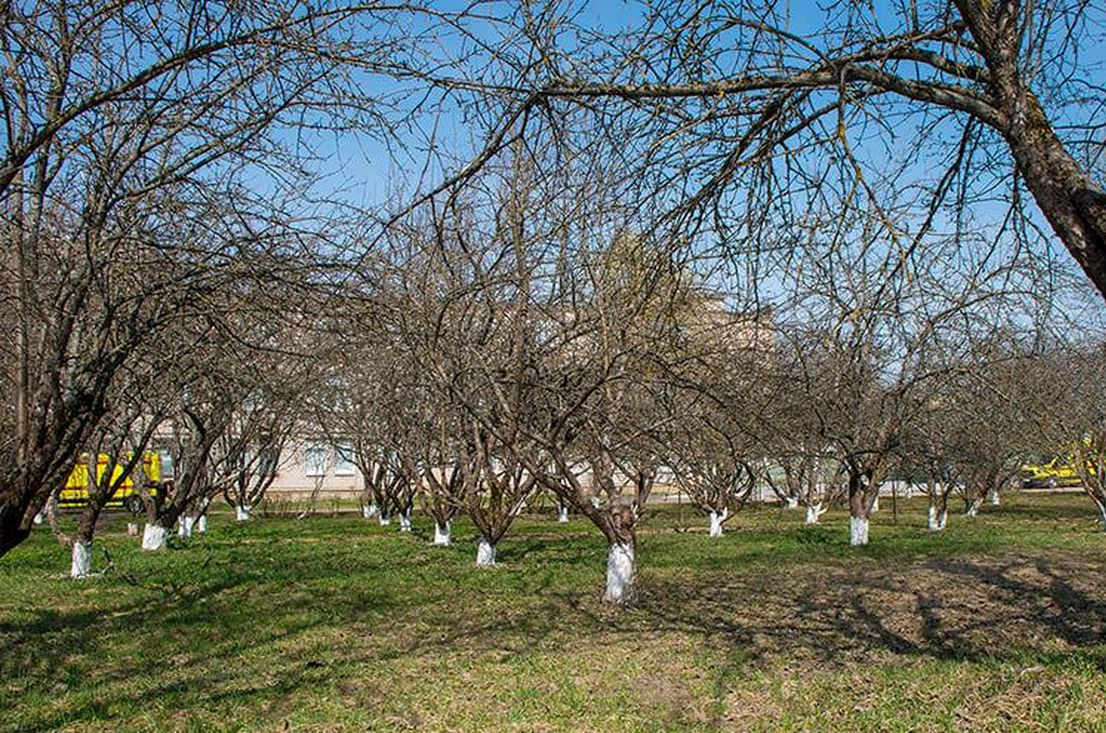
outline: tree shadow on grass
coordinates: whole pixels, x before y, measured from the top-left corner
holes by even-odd
[[[660,627],[705,635],[744,649],[746,659],[755,662],[802,659],[821,665],[843,663],[857,655],[923,656],[942,660],[977,661],[1010,658],[1053,651],[1059,646],[1074,650],[1095,648],[1106,643],[1105,571],[1081,562],[1016,556],[999,561],[991,559],[935,558],[888,567],[805,567],[773,574],[728,574],[722,578],[680,580],[650,578],[636,608]]]

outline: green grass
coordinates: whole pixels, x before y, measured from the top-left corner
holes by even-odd
[[[873,522],[871,547],[849,548],[844,514],[830,512],[819,527],[803,527],[801,514],[768,507],[746,509],[719,540],[706,537],[704,520],[686,508],[669,506],[650,515],[640,533],[640,599],[630,610],[609,609],[599,602],[606,550],[599,533],[581,519],[560,526],[549,517],[523,517],[500,547],[500,567],[484,571],[473,566],[474,532],[458,521],[453,548],[429,547],[430,521],[417,516],[413,536],[350,515],[260,520],[243,527],[216,515],[210,532],[156,554],[140,553],[120,518],[107,522],[96,545],[95,564],[109,571],[82,582],[67,579],[68,554],[43,530],[0,561],[0,730],[417,730],[1106,730],[1106,537],[1096,531],[1092,505],[1080,495],[1022,495],[971,519],[953,515],[945,534],[926,533],[921,501],[899,501],[896,520],[889,500]]]

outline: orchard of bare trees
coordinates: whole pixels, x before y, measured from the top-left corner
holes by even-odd
[[[25,541],[42,512],[72,556],[72,577],[89,576],[97,521],[125,484],[141,498],[143,549],[163,550],[174,528],[187,536],[224,507],[251,521],[294,440],[320,436],[342,449],[361,475],[363,515],[408,531],[425,517],[436,545],[449,545],[458,518],[476,528],[475,563],[493,566],[517,516],[545,500],[588,521],[607,547],[605,601],[621,605],[635,597],[641,522],[663,497],[681,493],[722,543],[727,523],[748,504],[769,497],[815,524],[830,509],[848,512],[850,545],[866,546],[881,491],[896,481],[929,496],[929,531],[947,527],[950,498],[970,518],[1020,485],[1022,466],[1042,454],[1069,456],[1106,529],[1106,201],[1101,39],[1106,8],[1057,2],[832,3],[800,18],[776,3],[644,3],[615,21],[557,2],[462,7],[130,2],[82,7],[44,0],[15,4],[3,14],[0,308],[5,409],[0,424],[0,556]],[[71,531],[59,522],[58,494],[79,462],[87,464],[88,496]],[[349,192],[388,169],[379,202]],[[362,170],[343,166],[353,148],[379,156]]]

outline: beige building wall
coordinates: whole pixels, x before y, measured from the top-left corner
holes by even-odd
[[[277,474],[266,495],[272,500],[297,500],[308,499],[315,493],[319,499],[347,499],[351,501],[358,501],[365,485],[362,475],[350,458],[352,454],[352,445],[340,441],[337,446],[321,438],[315,439],[292,439],[282,451],[277,469]]]

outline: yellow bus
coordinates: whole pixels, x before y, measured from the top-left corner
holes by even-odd
[[[86,504],[89,498],[90,454],[83,454],[75,465],[58,497],[59,505],[67,507],[80,507]],[[123,480],[106,507],[122,507],[133,513],[142,512],[143,504],[140,495],[135,489],[133,479],[127,475]],[[151,495],[156,495],[158,485],[162,478],[162,459],[157,451],[145,451],[142,456],[141,468],[147,480],[147,489]],[[104,475],[111,461],[110,455],[101,453],[96,458],[96,485],[105,485]],[[123,465],[116,464],[111,478],[112,482],[118,481],[123,471]]]

